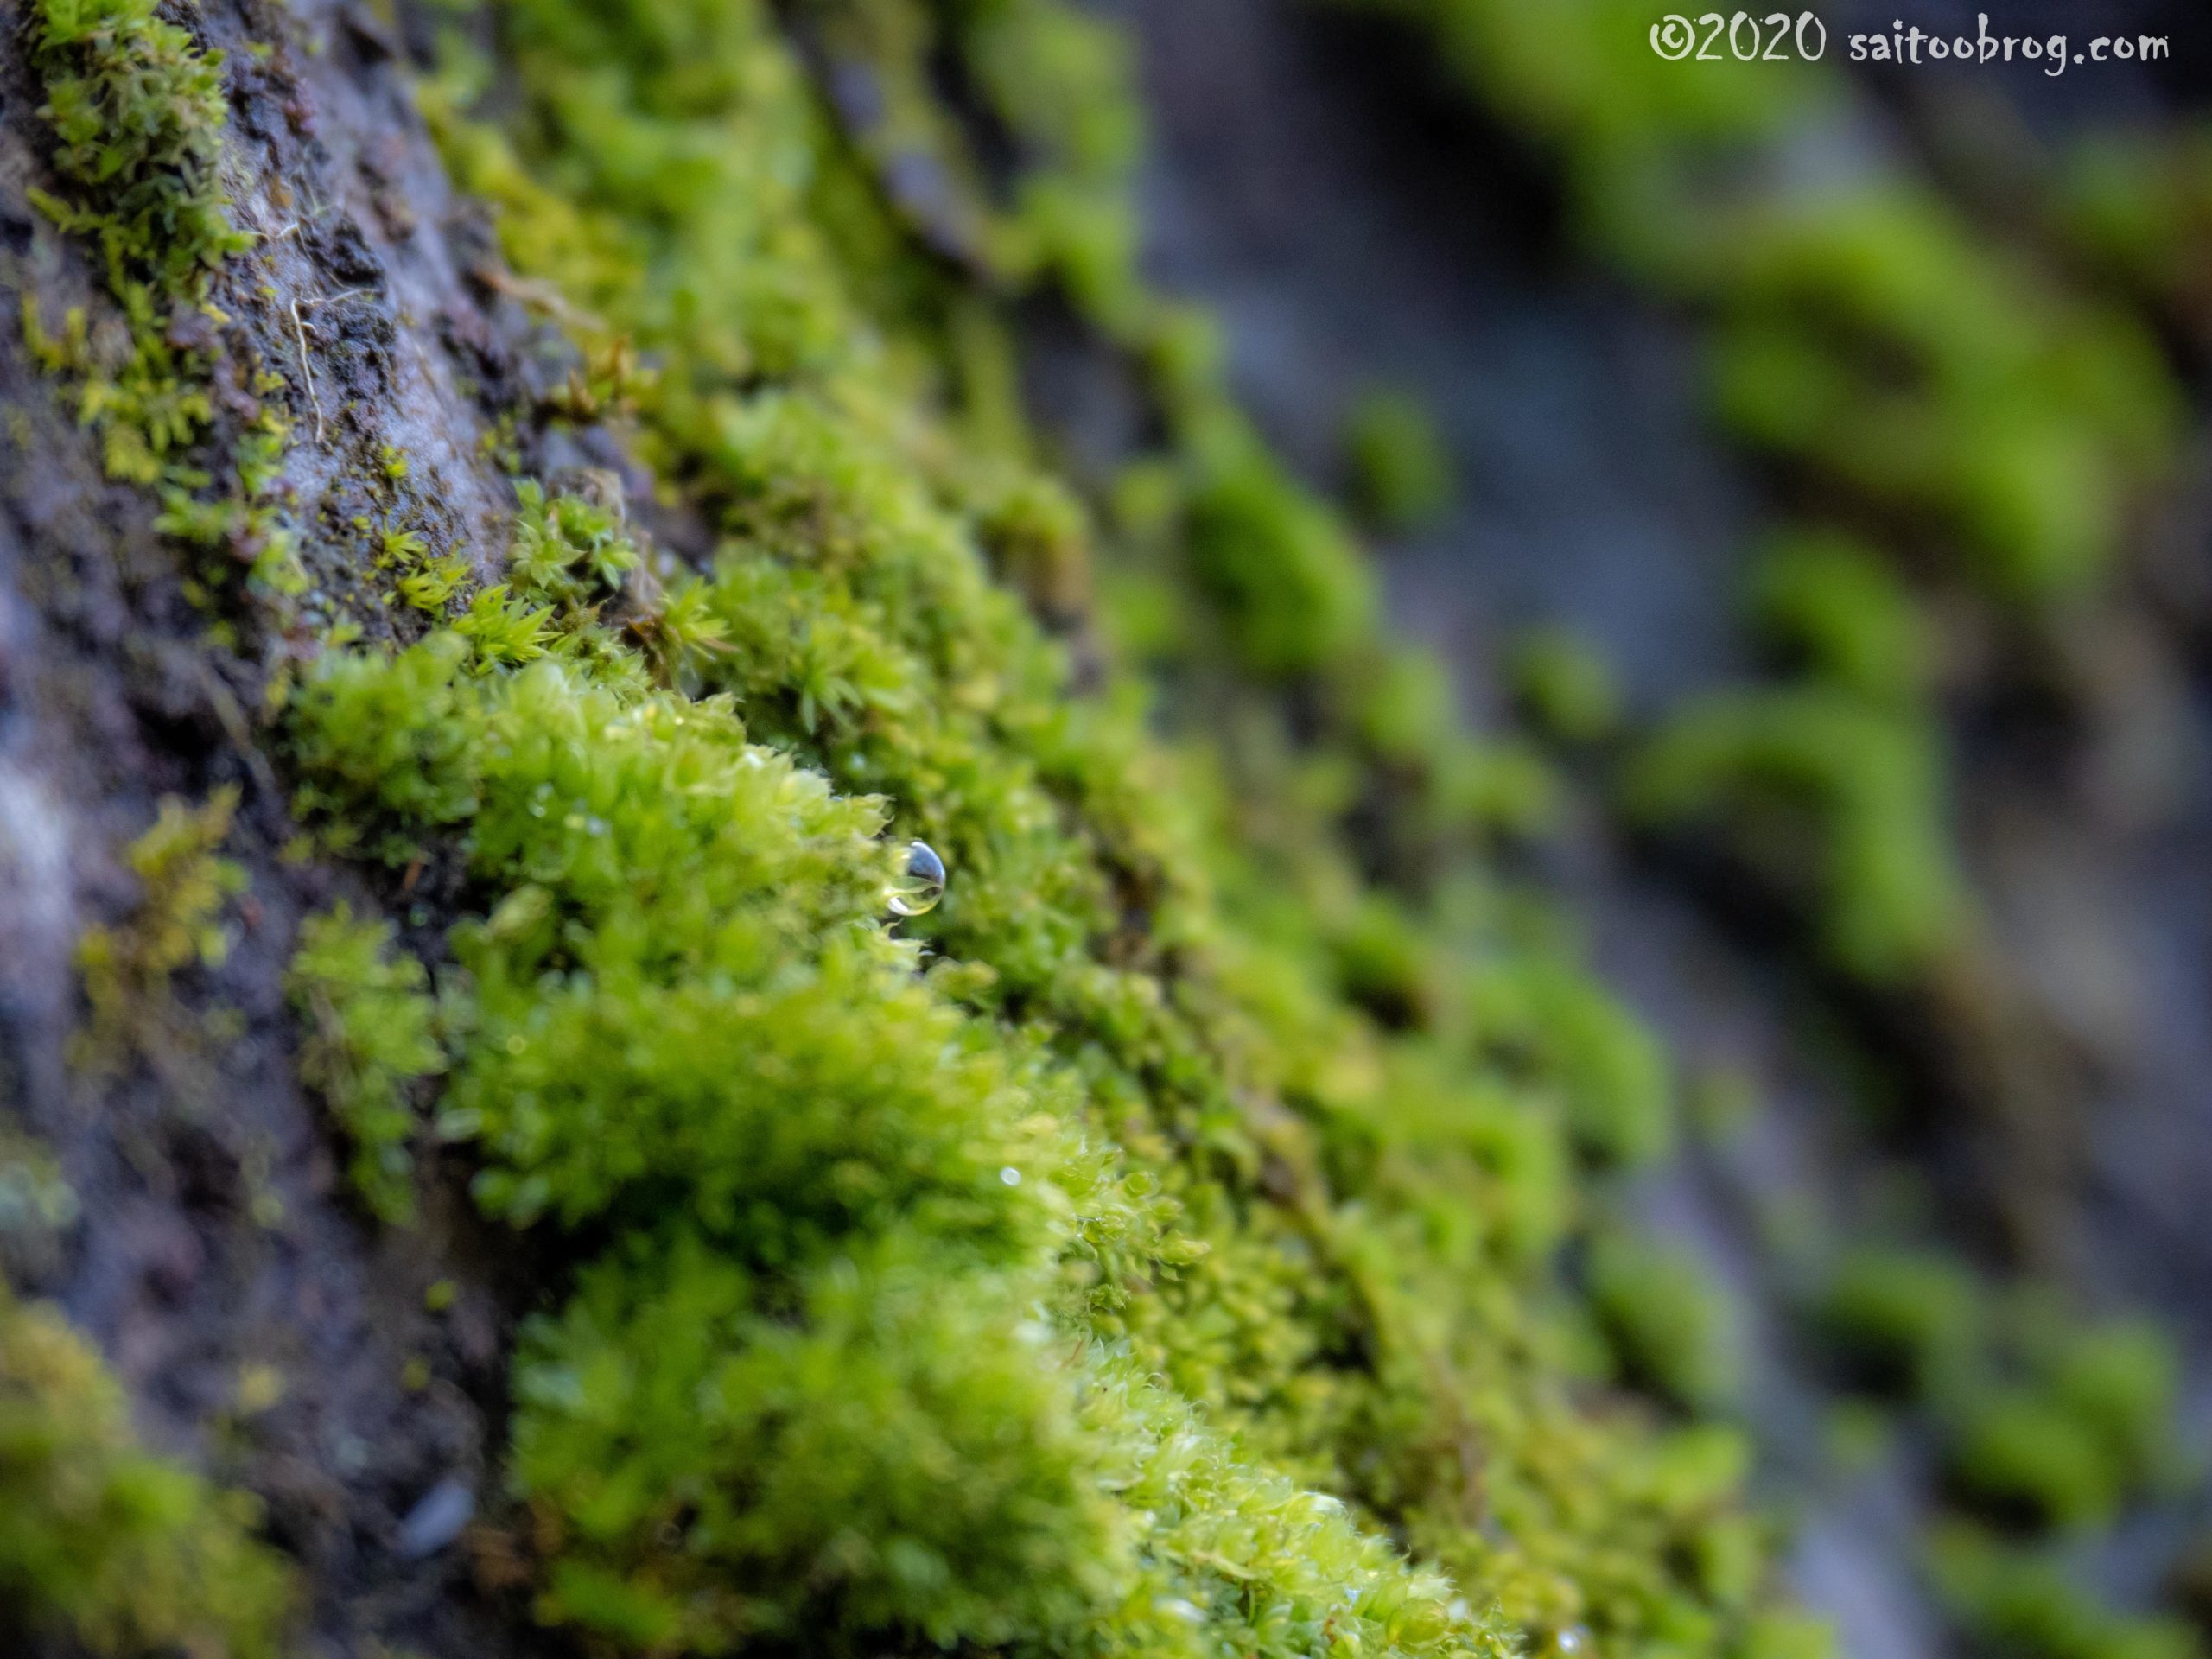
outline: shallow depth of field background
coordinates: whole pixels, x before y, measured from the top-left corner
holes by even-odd
[[[1853,29],[1975,27],[1970,4],[1831,5],[1821,99],[1789,96],[1737,161],[1813,226],[1791,294],[1748,292],[1758,279],[1691,276],[1602,223],[1609,186],[1577,176],[1590,147],[1670,141],[1669,81],[1726,105],[1738,64],[1657,65],[1630,9],[1615,9],[1612,56],[1573,62],[1587,7],[1560,21],[1548,65],[1543,7],[1310,6],[1259,0],[1115,0],[1137,41],[1154,139],[1144,188],[1151,274],[1219,311],[1236,388],[1303,474],[1363,508],[1399,625],[1446,654],[1478,719],[1501,733],[1573,721],[1578,671],[1611,679],[1599,735],[1567,734],[1565,810],[1525,855],[1587,932],[1601,969],[1673,1042],[1688,1070],[1685,1151],[1633,1183],[1632,1207],[1681,1257],[1628,1293],[1667,1337],[1710,1331],[1718,1408],[1749,1420],[1764,1449],[1763,1490],[1795,1523],[1794,1580],[1864,1659],[1953,1651],[1958,1593],[1998,1609],[1990,1651],[2150,1654],[2075,1617],[2074,1595],[2212,1618],[2202,1452],[2212,1421],[2212,462],[2204,373],[2212,341],[2212,27],[2184,4],[2018,4],[1992,9],[1998,33],[2164,34],[2172,58],[2155,67],[1849,69],[1842,46]],[[2182,1353],[2181,1439],[2145,1492],[2110,1500],[2029,1399],[2039,1300],[2075,1299],[2117,1319],[2148,1319]],[[2031,354],[2068,327],[2002,298],[2015,279],[2046,303],[2118,318],[2155,353],[2159,394],[1994,380],[1944,336],[2015,329]],[[1910,239],[1820,235],[1872,195],[1911,200],[1963,245],[1962,276]],[[1701,720],[1718,749],[1674,810],[1636,810],[1638,757]],[[1864,380],[1839,394],[1811,368],[1774,361],[1769,385],[1731,353],[1764,316],[1815,340]],[[1117,410],[1077,376],[1042,378],[1065,439],[1110,451]],[[2065,446],[2005,456],[2012,413],[2128,450],[2137,415],[2153,435],[2102,471]],[[1834,836],[1883,839],[1953,868],[1838,877]],[[2016,511],[2091,523],[2081,543],[2039,551],[1974,520]],[[1936,781],[1883,798],[1891,720],[1925,738]],[[2039,1564],[2004,1585],[1974,1580],[1974,1539],[1987,1534]],[[1838,683],[1885,715],[1821,726],[1805,690]],[[2163,1366],[2149,1338],[2101,1386],[2156,1393]],[[1514,55],[1597,90],[1529,89]],[[1961,479],[1984,465],[2007,481],[1961,510]],[[1670,226],[1692,240],[1736,232],[1688,216]],[[1619,131],[1592,141],[1589,110],[1612,105]]]

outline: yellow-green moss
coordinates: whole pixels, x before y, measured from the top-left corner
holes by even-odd
[[[423,965],[411,957],[391,955],[392,931],[388,925],[356,919],[343,904],[331,912],[306,918],[289,972],[289,995],[305,1027],[298,1061],[301,1077],[321,1094],[355,1147],[351,1178],[372,1211],[387,1222],[404,1224],[415,1213],[411,1147],[416,1120],[408,1093],[417,1081],[444,1071],[445,1056],[437,1039],[437,1014]]]
[[[129,327],[130,355],[119,365],[92,349],[84,312],[72,311],[60,336],[48,333],[29,296],[24,298],[24,328],[32,353],[50,372],[68,378],[81,421],[101,430],[110,474],[153,485],[209,421],[203,354],[170,342],[172,315],[202,305],[210,271],[247,240],[231,226],[217,163],[225,118],[221,54],[200,51],[186,29],[157,15],[154,0],[41,0],[33,20],[33,61],[47,94],[40,113],[56,137],[53,162],[69,194],[32,190],[32,200],[62,229],[98,238],[109,289]]]
[[[79,1058],[88,1064],[110,1065],[118,1059],[117,1048],[142,1042],[169,1017],[171,977],[189,964],[219,965],[227,953],[230,939],[219,918],[224,907],[245,885],[245,871],[217,851],[228,835],[238,792],[225,787],[196,809],[173,797],[162,798],[156,822],[127,851],[127,862],[141,887],[132,917],[118,925],[94,925],[80,934],[75,957],[91,1014],[76,1043]]]
[[[16,1632],[67,1635],[106,1659],[179,1652],[192,1659],[278,1659],[291,1596],[289,1576],[276,1557],[253,1540],[257,1509],[248,1498],[221,1491],[137,1446],[122,1390],[95,1354],[49,1306],[21,1304],[0,1286],[0,1621]]]

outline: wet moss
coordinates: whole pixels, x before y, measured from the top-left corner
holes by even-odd
[[[1765,1606],[1768,1540],[1739,1509],[1744,1444],[1725,1430],[1659,1431],[1628,1402],[1582,1405],[1553,1258],[1583,1221],[1576,1172],[1663,1147],[1670,1085],[1656,1045],[1498,895],[1485,837],[1532,818],[1541,774],[1498,761],[1459,727],[1441,673],[1382,633],[1360,550],[1331,510],[1295,486],[1230,404],[1203,330],[1135,279],[1114,37],[1057,4],[963,9],[944,38],[912,7],[816,8],[824,39],[906,79],[948,38],[1028,156],[976,246],[1005,280],[1062,282],[1101,329],[1147,362],[1173,432],[1159,466],[1162,568],[1230,653],[1215,735],[1160,742],[1128,676],[1082,696],[1070,647],[1033,614],[1081,604],[1066,572],[1101,562],[1088,515],[964,397],[985,381],[942,271],[910,256],[931,226],[865,139],[836,130],[776,15],[741,0],[690,8],[518,0],[493,15],[509,80],[500,125],[469,117],[458,75],[424,94],[456,178],[496,206],[508,258],[562,303],[585,365],[552,418],[627,411],[636,452],[706,525],[713,556],[664,588],[612,504],[524,486],[499,582],[478,588],[403,521],[364,550],[433,631],[403,650],[331,639],[286,706],[283,765],[322,851],[391,868],[434,857],[459,872],[441,1002],[373,919],[317,918],[294,965],[305,1071],[348,1131],[372,1205],[402,1216],[416,1081],[446,1065],[432,1123],[531,1261],[582,1274],[517,1356],[511,1491],[530,1511],[537,1615],[624,1649],[714,1652],[775,1634],[1087,1652],[1505,1654],[1511,1631],[1588,1629],[1606,1650],[1786,1654],[1817,1639]],[[952,885],[929,918],[891,925],[883,896],[912,834],[945,853]]]
[[[1405,1525],[1473,1592],[1556,1629],[1586,1617],[1624,1646],[1675,1625],[1718,1642],[1745,1616],[1733,1605],[1700,1614],[1661,1562],[1660,1538],[1706,1535],[1714,1491],[1646,1482],[1629,1422],[1578,1424],[1551,1391],[1549,1360],[1504,1361],[1529,1316],[1478,1317],[1465,1288],[1492,1248],[1533,1268],[1557,1233],[1563,1157],[1543,1091],[1452,1083],[1453,1058],[1396,1052],[1331,1006],[1320,942],[1262,893],[1306,903],[1230,824],[1189,825],[1121,713],[1061,704],[1065,670],[976,575],[963,542],[990,545],[991,526],[931,502],[934,449],[880,421],[881,371],[919,344],[876,316],[844,323],[845,353],[701,350],[770,323],[733,276],[680,334],[664,327],[650,292],[597,305],[664,361],[662,397],[640,401],[651,443],[704,474],[733,537],[707,598],[721,644],[683,671],[740,697],[748,737],[789,747],[848,787],[890,792],[952,866],[952,891],[925,931],[950,957],[945,988],[1026,1026],[1071,1073],[1082,1122],[1133,1166],[1106,1212],[1079,1215],[1072,1257],[1084,1318],[1268,1459]],[[1380,642],[1358,551],[1326,510],[1299,493],[1241,425],[1175,319],[1130,303],[1132,289],[1090,268],[1093,311],[1152,357],[1182,427],[1164,516],[1178,563],[1259,686],[1319,682],[1356,768],[1405,765],[1417,789],[1433,788],[1433,757],[1459,753],[1447,705],[1433,696],[1370,696]],[[536,7],[512,21],[538,120],[512,128],[526,164],[481,128],[446,127],[455,165],[506,206],[505,245],[518,264],[605,296],[630,279],[592,252],[669,238],[600,158],[677,140],[745,166],[742,134],[805,133],[772,35],[754,34],[745,91],[713,107],[675,101],[660,48],[564,7]],[[1495,1542],[1453,1521],[1468,1489],[1421,1448],[1465,1438],[1472,1414],[1502,1530]],[[633,65],[588,109],[563,97],[586,38],[595,61]],[[807,292],[829,317],[848,302],[818,267]],[[1166,1598],[1205,1630],[1219,1592]],[[1583,1536],[1640,1537],[1600,1570]],[[1299,1175],[1318,1150],[1344,1185],[1334,1195]],[[774,362],[770,391],[746,396],[737,365]],[[664,272],[712,270],[684,252],[688,207]],[[1584,1523],[1567,1518],[1590,1484],[1611,1494]],[[793,253],[836,243],[808,225],[779,244]],[[1133,931],[1105,900],[1118,892],[1143,907]],[[566,172],[577,187],[551,199],[532,180]],[[711,190],[714,213],[747,187],[732,176]],[[1255,1183],[1274,1165],[1291,1187],[1272,1199]],[[734,62],[726,34],[688,44]],[[1325,830],[1318,868],[1345,868]],[[1220,914],[1205,896],[1215,886],[1239,896]],[[1286,753],[1288,776],[1320,772]]]

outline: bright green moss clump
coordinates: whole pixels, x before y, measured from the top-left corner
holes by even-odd
[[[1482,1642],[1455,1599],[1552,1630],[1585,1623],[1624,1652],[1662,1636],[1716,1649],[1751,1628],[1760,1574],[1685,1578],[1675,1567],[1730,1536],[1735,1463],[1683,1482],[1633,1418],[1573,1410],[1560,1350],[1534,1309],[1569,1211],[1566,1099],[1631,1122],[1664,1101],[1664,1078],[1617,1012],[1535,1053],[1490,1018],[1459,953],[1376,924],[1331,818],[1332,767],[1281,743],[1273,687],[1319,682],[1353,761],[1447,823],[1439,758],[1466,752],[1436,676],[1384,654],[1366,572],[1335,518],[1297,492],[1217,394],[1179,380],[1186,440],[1157,471],[1161,553],[1211,605],[1252,724],[1238,766],[1297,842],[1274,842],[1207,749],[1172,762],[1136,724],[1128,695],[1072,699],[1065,655],[987,571],[1081,568],[1079,512],[1007,518],[1009,455],[966,456],[945,442],[926,395],[937,322],[925,293],[870,312],[880,263],[842,275],[840,252],[880,238],[762,12],[736,5],[679,16],[533,0],[503,17],[529,114],[499,132],[436,111],[456,171],[501,206],[509,257],[633,335],[662,371],[639,401],[644,446],[713,507],[724,542],[692,608],[709,632],[645,674],[565,645],[563,601],[546,618],[551,659],[475,679],[451,645],[332,664],[300,706],[302,757],[314,788],[391,857],[439,823],[466,841],[487,918],[454,941],[485,1010],[442,1120],[486,1160],[478,1193],[499,1215],[628,1229],[589,1323],[580,1309],[533,1349],[531,1494],[564,1546],[549,1615],[711,1643],[801,1618],[977,1634],[1041,1626],[1090,1605],[1080,1644],[1288,1643],[1347,1622],[1341,1572],[1374,1562],[1379,1641]],[[703,1489],[686,1485],[665,1432],[580,1441],[572,1374],[617,1401],[647,1385],[620,1306],[649,1306],[677,1260],[718,1286],[729,1336],[698,1368],[806,1366],[821,1351],[882,1382],[852,1409],[911,1423],[917,1445],[969,1446],[955,1385],[898,1303],[912,1260],[928,1260],[950,1329],[1044,1311],[1069,1370],[1051,1389],[977,1372],[1016,1453],[977,1449],[977,1506],[905,1507],[900,1459],[809,1593],[790,1578],[813,1522],[761,1506],[788,1440],[733,1421]],[[697,788],[729,770],[742,795],[826,777],[845,852],[773,875],[798,819],[712,811],[681,833],[640,834],[634,820],[694,823],[658,768],[696,743]],[[916,932],[945,960],[918,986],[880,908],[894,848],[918,832],[946,855],[952,887]],[[1172,1473],[1189,1456],[1224,1471],[1175,1508],[1130,1496],[1116,1468]],[[1459,1581],[1447,1591],[1355,1542],[1372,1520],[1395,1526]],[[671,1536],[651,1523],[696,1493],[729,1523]],[[1412,1033],[1390,1037],[1335,998],[1339,974]],[[788,1436],[839,1409],[793,1380]],[[674,911],[695,888],[713,893],[721,934]],[[889,51],[880,16],[839,38]],[[639,169],[632,158],[674,153],[696,168]],[[709,98],[689,67],[721,65]]]
[[[251,1539],[256,1508],[245,1497],[218,1492],[184,1471],[142,1452],[133,1441],[123,1392],[93,1353],[50,1307],[19,1303],[0,1287],[0,1623],[13,1631],[70,1636],[105,1659],[175,1651],[194,1659],[277,1659],[289,1596],[288,1577],[277,1559]]]
[[[245,241],[228,223],[217,167],[226,117],[221,54],[201,52],[186,29],[157,16],[155,0],[41,0],[36,53],[48,100],[40,111],[59,140],[54,165],[80,195],[74,202],[40,194],[39,202],[64,228],[97,236],[116,280],[143,272],[161,287],[195,285]]]
[[[1172,1574],[1177,1606],[1216,1599],[1218,1573],[1296,1622],[1300,1563],[1226,1557],[1211,1568],[1108,1501],[1116,1460],[1151,1465],[1159,1410],[1086,1430],[1086,1402],[1112,1375],[1103,1351],[1070,1371],[1039,1313],[1090,1306],[1099,1267],[1145,1252],[1146,1204],[1069,1133],[1071,1077],[1026,1059],[933,995],[880,922],[891,857],[874,804],[838,798],[780,753],[752,746],[725,705],[598,685],[563,660],[472,677],[460,642],[441,635],[396,659],[327,656],[295,713],[301,763],[327,805],[464,830],[472,868],[504,900],[454,941],[474,994],[469,1039],[441,1110],[441,1133],[482,1149],[479,1202],[514,1223],[624,1224],[630,1241],[590,1274],[567,1314],[537,1330],[518,1363],[514,1479],[563,1543],[543,1611],[637,1643],[720,1652],[743,1636],[837,1624],[956,1640],[1158,1643],[1144,1574]],[[1421,1650],[1457,1651],[1487,1640],[1433,1589],[1407,1580],[1393,1614]]]
[[[32,200],[62,228],[99,238],[109,289],[130,326],[130,357],[121,367],[94,359],[82,312],[72,312],[60,336],[49,334],[28,296],[23,320],[29,345],[49,372],[69,377],[81,421],[102,431],[110,474],[153,485],[210,419],[203,354],[169,340],[174,310],[201,303],[213,268],[248,243],[231,225],[216,164],[225,119],[220,53],[201,53],[185,29],[157,16],[153,0],[41,0],[34,22],[34,60],[48,96],[40,112],[57,137],[54,166],[73,193],[67,199],[34,189]]]
[[[416,1122],[407,1092],[416,1081],[444,1070],[444,1054],[437,1039],[435,1004],[426,990],[428,974],[414,957],[391,955],[392,930],[385,924],[357,920],[342,903],[335,911],[306,919],[290,971],[290,995],[306,1028],[299,1060],[301,1078],[321,1093],[355,1146],[351,1177],[374,1213],[390,1223],[410,1221],[415,1205],[410,1146]]]
[[[746,1637],[910,1630],[941,1644],[1033,1641],[1104,1616],[1129,1582],[1072,1393],[1044,1360],[1045,1325],[1013,1326],[1003,1312],[1012,1285],[962,1276],[957,1255],[889,1245],[765,1280],[680,1234],[670,1245],[595,1268],[562,1319],[534,1330],[520,1358],[514,1479],[574,1531],[548,1592],[550,1608],[648,1648],[723,1652]]]

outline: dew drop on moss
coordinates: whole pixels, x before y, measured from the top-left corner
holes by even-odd
[[[904,871],[889,889],[887,902],[891,911],[900,917],[921,916],[935,907],[944,894],[947,880],[945,868],[938,855],[926,843],[917,839],[908,844]]]

